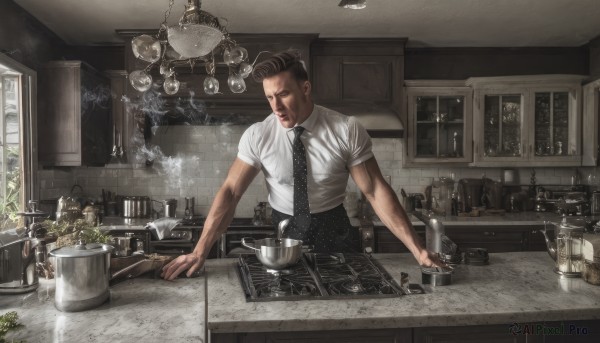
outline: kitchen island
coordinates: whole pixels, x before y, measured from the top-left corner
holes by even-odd
[[[464,327],[483,328],[484,333],[495,334],[494,338],[510,340],[509,325],[515,323],[522,325],[545,322],[600,320],[600,287],[587,284],[581,279],[561,279],[552,270],[554,263],[545,252],[490,253],[490,264],[482,266],[457,265],[450,286],[425,287],[427,294],[402,296],[394,298],[247,302],[234,266],[235,260],[213,260],[206,263],[208,300],[207,323],[212,342],[253,342],[296,338],[297,343],[303,341],[297,332],[313,332],[311,339],[327,341],[328,331],[331,337],[340,334],[345,335],[354,342],[361,342],[360,335],[370,336],[368,331],[401,341],[412,342],[412,338],[425,337],[427,330],[421,333],[420,328],[445,327],[456,327],[464,331]],[[381,254],[374,256],[396,281],[400,281],[400,272],[407,272],[413,283],[421,283],[420,270],[411,254]],[[586,339],[592,337],[587,326],[588,336],[581,336]],[[489,330],[499,330],[503,331],[497,334]]]
[[[140,278],[124,281],[111,287],[111,301],[91,310],[73,313],[60,312],[54,308],[54,280],[42,280],[37,291],[29,294],[0,296],[0,313],[17,311],[22,328],[9,334],[6,338],[30,342],[209,342],[275,342],[280,339],[286,342],[433,342],[440,337],[453,337],[457,342],[469,338],[474,342],[487,341],[524,341],[543,336],[510,335],[510,324],[516,323],[523,329],[537,323],[544,323],[551,328],[563,320],[566,330],[571,325],[588,333],[569,336],[567,341],[598,341],[597,331],[600,323],[600,287],[587,284],[581,279],[561,279],[552,270],[554,263],[545,252],[490,253],[490,264],[482,266],[457,265],[450,286],[425,287],[427,293],[388,298],[247,302],[235,268],[238,259],[215,259],[207,261],[205,273],[194,279],[182,278],[169,282],[160,279]],[[377,254],[373,255],[399,284],[401,271],[409,273],[412,283],[421,283],[420,271],[411,254]],[[207,330],[210,338],[204,337]]]
[[[19,323],[25,325],[16,331],[10,331],[7,336],[8,342],[22,340],[28,343],[43,342],[161,342],[205,342],[205,278],[201,276],[197,278],[180,278],[170,282],[161,279],[141,278],[127,280],[110,287],[110,300],[97,308],[80,312],[61,312],[54,307],[55,280],[41,280],[37,291],[19,295],[0,295],[0,315],[15,310],[19,317]]]

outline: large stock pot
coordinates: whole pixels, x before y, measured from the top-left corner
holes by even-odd
[[[57,309],[67,312],[73,312],[86,310],[99,306],[109,298],[110,264],[110,256],[113,249],[112,245],[94,243],[86,244],[81,240],[77,245],[51,250],[50,255],[55,257],[54,267],[56,284],[55,305]]]

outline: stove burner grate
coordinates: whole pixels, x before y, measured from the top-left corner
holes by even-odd
[[[313,299],[325,299],[377,297],[396,297],[404,294],[396,283],[378,263],[366,255],[362,254],[332,254],[306,253],[299,263],[285,270],[268,270],[262,265],[255,255],[243,255],[239,257],[237,270],[248,301],[296,300]]]

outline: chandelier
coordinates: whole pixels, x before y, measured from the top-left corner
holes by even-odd
[[[248,53],[246,49],[237,45],[235,41],[230,37],[220,19],[207,12],[200,9],[200,0],[189,0],[184,12],[177,25],[168,26],[167,21],[175,0],[169,0],[169,7],[155,37],[145,34],[132,38],[132,49],[135,57],[150,63],[142,70],[135,70],[129,74],[130,83],[137,91],[144,92],[151,88],[153,80],[150,72],[154,66],[158,66],[159,73],[164,80],[163,85],[164,92],[170,95],[178,92],[180,84],[176,77],[175,67],[189,65],[192,70],[196,64],[205,66],[207,75],[203,84],[205,94],[212,95],[219,93],[219,82],[215,77],[216,62],[215,55],[222,55],[223,62],[229,68],[228,85],[230,90],[234,93],[243,93],[246,89],[245,79],[251,74],[253,67],[248,61]]]

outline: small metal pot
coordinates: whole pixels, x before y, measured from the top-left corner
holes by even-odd
[[[114,248],[112,255],[116,257],[122,257],[131,256],[132,253],[131,242],[132,237],[113,237],[112,240],[112,244]]]
[[[451,280],[452,270],[439,268],[422,268],[422,284],[429,284],[432,286],[442,286],[451,284]]]
[[[86,244],[81,240],[77,245],[51,250],[50,255],[55,257],[54,267],[56,284],[55,299],[55,306],[59,311],[72,312],[81,311],[97,307],[106,301],[109,297],[110,263],[110,254],[113,249],[112,245],[94,243]]]
[[[122,198],[123,209],[122,213],[124,218],[149,218],[152,213],[152,203],[151,199],[147,196],[128,196]]]
[[[258,240],[246,237],[241,240],[242,245],[246,247],[254,250],[257,257],[261,263],[269,269],[278,270],[284,269],[297,263],[302,253],[302,241],[288,238],[282,239],[267,238]],[[252,241],[252,243],[248,243],[247,241]]]

